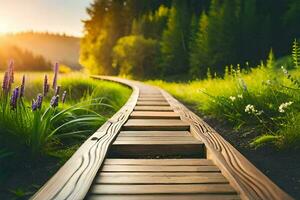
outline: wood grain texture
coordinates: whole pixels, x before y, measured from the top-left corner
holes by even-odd
[[[215,194],[181,194],[183,195],[177,194],[178,195],[170,194],[164,195],[160,194],[154,195],[101,195],[93,194],[95,195],[90,195],[88,199],[91,200],[238,200],[241,198],[237,195],[233,195],[227,194],[228,195],[222,194],[221,195]]]
[[[160,136],[169,137],[167,136],[174,137],[181,137],[186,136],[184,137],[189,137],[192,135],[187,131],[121,131],[119,135],[119,136],[124,137],[122,136],[133,137],[143,137],[147,136],[152,137],[162,137]]]
[[[186,184],[180,185],[182,184],[174,185],[175,184],[169,185],[137,185],[139,184],[133,185],[117,185],[103,184],[101,185],[93,185],[90,191],[91,194],[179,194],[188,194],[186,193],[193,194],[191,193],[198,194],[236,194],[236,191],[228,184]]]
[[[139,166],[133,165],[104,165],[102,169],[102,172],[217,172],[221,171],[215,166],[160,166],[154,165],[156,166],[148,165]]]
[[[106,159],[104,164],[108,164],[113,165],[113,164],[122,165],[122,164],[129,165],[173,165],[177,166],[196,165],[214,165],[212,161],[207,159]]]
[[[173,111],[173,109],[169,106],[137,106],[133,109],[136,111],[157,111],[166,112]]]
[[[60,200],[65,199],[79,200],[84,198],[88,191],[96,175],[104,160],[109,146],[112,142],[123,125],[127,120],[133,109],[136,104],[139,93],[139,88],[129,82],[123,82],[125,84],[133,89],[132,95],[124,106],[95,133],[89,138],[59,170],[31,199],[38,200],[45,200],[56,199]]]
[[[178,113],[172,112],[163,112],[139,111],[134,111],[130,116],[131,119],[180,119],[180,117]]]
[[[191,131],[194,136],[204,142],[207,150],[207,156],[220,168],[222,172],[230,182],[241,195],[242,199],[252,200],[252,199],[275,200],[291,200],[292,198],[275,184],[252,164],[239,152],[230,144],[225,140],[213,129],[200,118],[179,102],[164,90],[160,90],[163,96],[170,104],[175,111],[181,115],[181,119],[191,124]],[[132,83],[139,87],[145,87],[145,85],[134,80]],[[154,96],[144,95],[139,98],[151,98]],[[126,80],[117,78],[116,81],[125,82]],[[155,97],[162,98],[161,96],[157,96]],[[111,79],[109,76],[107,79]]]
[[[149,172],[151,173],[142,173],[145,175],[141,175],[135,176],[135,174],[129,173],[125,173],[124,172],[122,176],[117,176],[118,173],[102,173],[95,177],[94,184],[198,184],[203,183],[201,184],[216,183],[228,183],[228,180],[224,178],[224,176],[220,173],[218,173],[218,176],[206,176],[202,174],[211,174],[209,173],[201,173],[201,175],[190,175],[187,173],[185,173],[185,176],[180,176],[172,175],[175,173],[153,173]]]
[[[207,152],[207,157],[215,162],[227,179],[228,178],[230,182],[241,195],[242,199],[252,200],[252,199],[275,200],[291,200],[292,198],[275,184],[252,164],[239,152],[219,134],[199,117],[187,108],[164,90],[161,90],[163,94],[174,110],[174,111],[181,115],[181,119],[191,124],[191,132],[195,137],[204,142]]]

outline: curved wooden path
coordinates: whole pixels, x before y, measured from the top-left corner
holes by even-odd
[[[91,136],[69,160],[32,198],[41,200],[58,199],[124,200],[162,200],[171,199],[200,200],[243,199],[288,200],[292,198],[273,183],[215,131],[197,116],[166,92],[158,88],[140,83],[119,78],[94,76],[93,78],[99,78],[118,82],[131,87],[133,91],[132,95],[124,107],[102,126],[96,133]]]

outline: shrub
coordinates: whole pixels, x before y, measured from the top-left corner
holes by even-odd
[[[159,48],[159,44],[157,40],[151,39],[146,39],[140,35],[129,36],[123,37],[119,39],[116,45],[113,49],[113,66],[118,69],[120,75],[128,75],[133,77],[140,78],[147,76],[150,77],[155,75],[155,73],[159,73],[154,67],[157,65],[156,60],[158,56]]]

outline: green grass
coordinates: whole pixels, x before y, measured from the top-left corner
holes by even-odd
[[[246,132],[252,136],[252,140],[248,142],[251,146],[258,147],[270,143],[279,148],[300,148],[300,123],[299,119],[300,115],[300,86],[291,81],[291,77],[295,80],[300,79],[300,69],[296,69],[290,72],[291,76],[289,78],[283,73],[281,69],[271,68],[271,69],[263,65],[247,71],[239,72],[239,70],[231,70],[222,78],[216,78],[179,83],[173,82],[165,82],[160,80],[148,81],[148,83],[159,86],[163,88],[182,101],[193,106],[197,110],[205,115],[209,115],[221,120],[225,120],[232,124],[233,127],[241,132]],[[278,107],[287,102],[294,102],[286,107],[282,113]]]
[[[18,100],[17,109],[12,110],[10,103],[10,95],[6,96],[1,92],[0,115],[0,187],[1,185],[0,193],[10,193],[9,199],[23,195],[28,197],[28,191],[34,191],[38,188],[26,187],[32,185],[39,184],[47,178],[74,153],[83,141],[93,133],[109,118],[125,104],[131,93],[131,89],[116,83],[106,81],[94,80],[88,77],[78,73],[59,75],[58,85],[62,86],[60,94],[65,90],[67,91],[67,98],[64,104],[60,101],[58,107],[54,108],[50,108],[50,101],[55,92],[52,89],[44,99],[43,106],[40,110],[31,111],[31,100],[36,98],[37,94],[43,92],[43,83],[44,73],[26,73],[26,81],[25,94],[24,98]],[[13,88],[20,86],[23,73],[16,73]],[[42,174],[33,180],[29,177],[31,173],[38,172],[42,170]],[[53,77],[49,77],[49,83],[51,83]],[[0,74],[1,80],[4,74]],[[20,180],[19,176],[23,177],[21,182]],[[43,169],[49,169],[44,172]],[[0,198],[7,198],[1,196],[0,194]]]

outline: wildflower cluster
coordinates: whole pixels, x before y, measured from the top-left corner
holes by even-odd
[[[236,96],[230,96],[229,99],[233,102],[237,100],[237,97],[239,99],[243,99],[243,95],[242,94],[238,94],[236,98]]]
[[[290,102],[283,103],[279,106],[278,110],[280,113],[284,113],[285,112],[285,108],[286,109],[291,105],[294,103],[290,101]]]
[[[4,98],[9,98],[10,106],[12,110],[16,110],[18,107],[18,102],[24,97],[25,93],[25,85],[26,79],[25,75],[23,75],[21,85],[15,88],[11,91],[12,85],[14,82],[14,63],[15,62],[11,61],[7,70],[4,74],[3,82],[2,83],[2,87]],[[40,110],[42,107],[44,97],[46,97],[49,92],[50,85],[49,85],[48,81],[48,77],[46,74],[44,78],[43,89],[43,94],[39,93],[36,98],[32,100],[31,107],[32,111]],[[50,106],[54,108],[58,106],[59,100],[59,94],[62,86],[58,86],[57,83],[59,67],[58,63],[56,63],[54,69],[54,77],[52,86],[54,90],[54,95],[51,99],[50,104]],[[62,97],[62,103],[65,103],[67,93],[64,90]]]
[[[249,114],[261,115],[263,113],[262,109],[261,111],[259,111],[256,109],[255,109],[254,105],[248,104],[245,108],[245,112]]]

